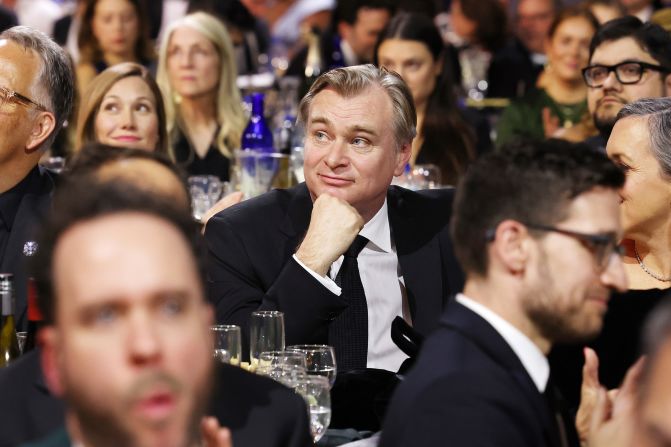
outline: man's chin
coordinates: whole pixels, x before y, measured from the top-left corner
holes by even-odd
[[[600,134],[603,137],[607,140],[609,138],[616,121],[617,114],[611,116],[600,117],[598,116],[594,117],[594,123]]]

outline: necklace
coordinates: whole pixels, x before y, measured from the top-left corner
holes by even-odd
[[[658,275],[649,270],[645,265],[640,257],[634,242],[634,252],[636,259],[638,262],[643,271],[655,279],[662,282],[671,282],[671,278],[665,278]]]

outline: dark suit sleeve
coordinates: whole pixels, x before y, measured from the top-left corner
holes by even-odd
[[[225,212],[214,217],[208,222],[205,235],[208,247],[208,294],[216,309],[217,322],[240,325],[243,330],[243,344],[248,343],[248,327],[251,313],[256,310],[277,310],[285,312],[285,331],[287,344],[325,342],[327,324],[345,308],[345,302],[321,284],[296,262],[290,254],[285,253],[277,235],[260,233],[254,234],[242,227],[240,223],[231,221]]]
[[[504,399],[500,398],[502,390],[495,389],[481,380],[475,379],[473,374],[459,373],[442,378],[428,385],[410,402],[406,401],[403,409],[395,408],[392,416],[385,421],[380,447],[446,446],[455,447],[512,447],[533,446],[525,432],[524,421],[529,419],[507,403],[510,398]]]

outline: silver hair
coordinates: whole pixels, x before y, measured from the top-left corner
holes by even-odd
[[[370,64],[334,69],[323,74],[315,81],[308,92],[302,99],[299,106],[299,119],[305,125],[307,124],[311,104],[318,93],[327,88],[331,88],[344,98],[350,98],[358,95],[374,86],[382,88],[388,95],[392,103],[393,110],[392,125],[395,139],[398,150],[405,144],[409,144],[416,135],[416,112],[411,92],[399,75],[383,68],[378,68]]]
[[[665,178],[671,179],[671,98],[649,98],[639,100],[624,106],[617,115],[617,120],[630,117],[639,118],[647,118],[647,124],[650,136],[650,145],[652,154],[660,165],[661,171]]]
[[[54,114],[55,120],[55,127],[51,134],[42,144],[42,148],[48,148],[53,142],[56,136],[71,113],[75,97],[74,76],[71,60],[66,51],[42,32],[26,26],[15,26],[1,33],[0,38],[9,40],[24,48],[34,51],[39,57],[41,61],[41,66],[33,85],[37,86],[41,98],[39,102]],[[46,93],[46,97],[42,96]]]

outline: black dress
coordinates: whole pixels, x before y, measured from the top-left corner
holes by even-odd
[[[588,345],[594,349],[599,359],[599,376],[601,384],[608,389],[619,387],[629,367],[633,365],[640,355],[640,344],[643,326],[648,315],[662,299],[671,299],[668,289],[649,289],[645,290],[630,290],[624,293],[614,293],[609,304],[601,334]],[[584,363],[583,345],[557,345],[553,349],[549,357],[553,377],[570,405],[577,409],[580,398],[580,389],[582,381],[582,367]]]
[[[184,169],[189,176],[202,175],[213,175],[218,177],[223,181],[228,181],[230,176],[230,159],[222,154],[220,150],[212,143],[209,147],[205,157],[201,158],[192,147],[187,137],[180,131],[177,136],[173,145],[173,149],[176,163]],[[219,130],[218,128],[215,133],[215,137]],[[215,139],[213,136],[213,143]]]

